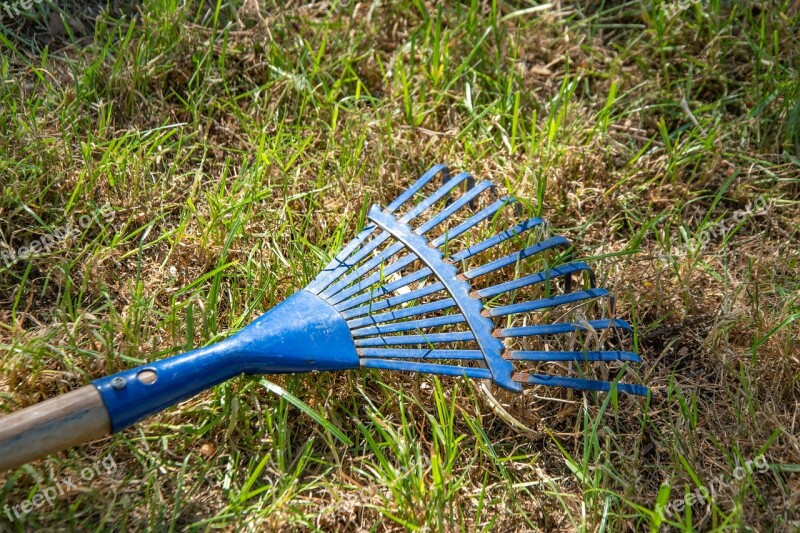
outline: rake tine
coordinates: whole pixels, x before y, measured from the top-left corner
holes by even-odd
[[[446,196],[463,181],[472,177],[469,173],[461,172],[451,179],[447,181],[429,196],[423,200],[410,211],[399,219],[400,223],[406,224],[416,219],[421,214],[425,212],[434,204]]]
[[[352,256],[345,258],[338,267],[333,270],[327,278],[330,281],[325,285],[319,284],[311,292],[318,294],[324,294],[330,291],[329,283],[348,271],[354,267],[370,253],[378,247],[388,239],[389,235],[384,232],[378,234],[371,240],[361,248],[354,252]]]
[[[361,360],[362,367],[390,370],[414,372],[447,376],[458,377],[462,376],[477,379],[492,379],[492,375],[490,369],[424,363],[379,359],[366,358]]]
[[[346,305],[345,309],[372,298],[373,294],[381,295],[390,292],[414,282],[423,279],[433,272],[426,268],[408,275],[394,282],[375,288],[376,283],[398,272],[418,259],[415,255],[409,254],[404,257],[384,266],[382,270],[378,271],[331,296],[328,301],[334,305]],[[364,293],[350,300],[348,298],[364,290]],[[393,285],[401,281],[405,283],[401,285]],[[367,296],[366,300],[360,299]]]
[[[329,287],[321,293],[323,297],[329,298],[337,293],[375,268],[383,262],[390,259],[404,248],[400,243],[395,243],[375,257],[354,270],[339,282]],[[437,201],[445,196],[450,190],[467,177],[468,173],[460,173],[430,196],[421,202],[410,212],[400,219],[403,224],[413,220]],[[487,186],[481,185],[455,202],[449,207],[423,224],[415,233],[422,234],[436,226],[460,208],[470,193],[476,195],[492,185],[490,181]],[[389,234],[383,233],[379,244],[385,241]],[[359,261],[366,253],[360,253]],[[367,251],[371,251],[378,245],[376,244]]]
[[[407,293],[381,300],[373,300],[368,304],[351,310],[341,311],[342,315],[346,318],[353,318],[385,309],[397,306],[416,299],[444,290],[444,285],[441,283],[435,283],[419,289],[411,291]]]
[[[571,303],[603,297],[609,294],[607,290],[603,289],[589,289],[581,291],[559,295],[548,298],[502,306],[485,310],[484,312],[493,317],[498,317],[549,308]]]
[[[362,286],[361,282],[356,283],[350,288],[338,294],[329,301],[340,311],[344,311],[370,300],[376,300],[385,295],[392,293],[413,283],[421,281],[429,277],[432,273],[429,268],[424,268],[411,274],[406,275],[387,284],[376,287],[370,286]],[[395,270],[391,272],[384,272],[384,278],[394,274]],[[346,299],[361,290],[365,292],[349,299]],[[372,281],[373,286],[378,281],[380,276]],[[414,255],[413,260],[417,260]]]
[[[649,392],[647,388],[640,385],[620,383],[614,383],[603,381],[590,380],[586,379],[537,374],[517,373],[513,379],[518,382],[528,384],[571,388],[575,389],[591,391],[606,392],[610,391],[613,385],[618,391],[641,396],[648,396]]]
[[[455,342],[466,342],[476,340],[471,331],[464,331],[462,332],[434,333],[423,335],[401,335],[381,337],[360,338],[355,340],[356,347],[406,345],[434,344],[438,343]]]
[[[417,306],[402,309],[381,314],[348,320],[347,324],[350,329],[354,329],[370,325],[374,325],[385,322],[402,319],[451,308],[456,306],[455,301],[451,298],[445,299]]]
[[[499,338],[508,338],[532,336],[538,336],[586,331],[592,329],[596,330],[609,329],[632,331],[632,329],[626,321],[619,319],[600,319],[587,321],[588,328],[586,325],[578,323],[561,323],[505,328],[495,330],[495,335]]]
[[[504,231],[494,236],[451,256],[450,261],[457,262],[466,259],[489,249],[490,248],[533,228],[543,224],[542,220],[538,218],[532,218],[514,227]]]
[[[329,298],[335,295],[343,289],[388,261],[404,249],[401,243],[394,243],[380,253],[350,272],[338,282],[327,288],[321,295],[325,298]],[[386,232],[381,234],[389,238]]]
[[[338,254],[334,257],[307,288],[310,292],[318,293],[317,288],[335,278],[337,269],[345,264],[347,257],[371,235],[377,227],[374,225],[368,225]],[[319,289],[324,289],[324,286]]]
[[[556,236],[530,246],[524,249],[470,270],[464,273],[463,276],[468,279],[474,279],[502,268],[516,263],[521,260],[538,254],[546,250],[557,247],[567,247],[571,246],[570,242],[562,236]]]
[[[470,175],[466,182],[466,191],[468,191],[475,186],[475,179]],[[451,178],[448,176],[444,176],[443,174],[442,179],[442,184],[444,184]],[[448,197],[445,206],[449,206],[452,202],[452,197]],[[474,205],[475,204],[471,203],[470,207],[474,209]]]
[[[346,248],[347,254],[343,251],[329,266],[334,269],[327,275],[325,279],[333,279],[354,266],[389,238],[387,233],[380,234],[357,252],[351,257],[346,257],[374,231],[374,224],[368,232],[362,231],[363,236],[352,243]],[[467,173],[461,173],[452,179],[448,179],[445,186],[441,187],[435,193],[418,204],[400,220],[406,222],[413,220],[428,209],[439,199],[445,195],[462,181],[471,176]],[[401,206],[437,174],[444,171],[443,175],[449,176],[449,169],[443,165],[437,165],[430,170],[387,208],[387,212],[392,212]],[[387,259],[399,251],[402,247],[391,248],[391,253],[384,252],[381,256]],[[312,284],[312,292],[319,293],[326,287],[319,287],[320,283]],[[358,271],[363,273],[375,267],[375,263],[369,263],[369,268],[363,267]],[[326,296],[337,293],[331,287],[324,292]]]
[[[547,362],[559,362],[564,361],[579,362],[584,361],[591,362],[604,361],[602,362],[619,361],[642,362],[637,354],[627,351],[517,351],[512,351],[507,353],[505,357],[510,360],[516,361]]]
[[[419,235],[423,235],[443,222],[467,204],[473,202],[476,197],[486,190],[494,186],[491,182],[485,181],[479,184],[467,192],[458,199],[453,202],[438,214],[419,227],[414,231]]]
[[[445,325],[457,324],[465,322],[465,317],[460,314],[453,314],[444,316],[415,320],[408,320],[397,323],[392,323],[381,325],[371,326],[353,330],[350,333],[355,337],[359,337],[414,330],[418,330]]]
[[[475,215],[449,232],[433,240],[431,246],[438,248],[448,240],[455,238],[492,215],[504,206],[509,204],[509,199],[500,199]],[[331,303],[338,304],[347,298],[371,286],[379,280],[380,273],[376,273],[330,298]],[[492,238],[497,242],[501,242],[543,223],[540,219],[535,218],[518,225]],[[410,264],[416,257],[396,262],[384,269],[384,275],[388,276]],[[392,283],[375,290],[384,294],[402,287],[421,278],[409,278],[408,283],[395,285]],[[336,307],[340,310],[346,309],[370,299],[372,294],[367,293],[346,303],[346,307]],[[432,272],[426,267],[419,272],[425,272],[425,277]]]
[[[441,172],[445,176],[450,176],[450,170],[445,164],[437,164],[430,169],[405,191],[386,207],[387,212],[392,213],[400,207],[417,192],[423,188],[428,182]]]
[[[431,243],[432,246],[438,248],[447,241],[454,239],[486,219],[492,216],[503,207],[512,203],[515,201],[513,197],[508,197],[499,199],[489,206],[475,214],[467,220],[433,240]]]
[[[571,274],[576,272],[585,271],[589,272],[591,281],[591,288],[595,288],[595,277],[593,272],[589,266],[583,262],[575,262],[558,266],[545,271],[529,275],[519,279],[499,284],[475,291],[476,296],[482,298],[487,298],[529,286],[561,277],[569,279]]]
[[[370,358],[405,359],[454,360],[458,359],[465,360],[483,360],[483,353],[479,350],[447,350],[425,349],[395,349],[373,348],[361,348],[358,353],[363,357]]]

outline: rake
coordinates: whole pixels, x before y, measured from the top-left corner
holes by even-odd
[[[594,272],[585,262],[571,260],[571,243],[562,236],[544,237],[546,224],[539,218],[529,218],[482,241],[475,238],[478,224],[497,225],[502,208],[515,203],[514,197],[497,197],[491,181],[476,182],[468,173],[452,174],[446,166],[437,164],[385,208],[375,205],[368,212],[369,224],[305,287],[224,341],[95,380],[90,385],[0,418],[0,469],[7,469],[56,451],[123,430],[141,420],[239,374],[272,374],[369,368],[491,380],[501,387],[519,393],[525,385],[557,386],[590,391],[615,391],[646,396],[649,390],[641,385],[524,370],[529,367],[556,366],[561,373],[596,367],[593,362],[622,362],[619,375],[627,368],[626,362],[641,362],[634,352],[604,348],[610,344],[621,344],[631,325],[614,317],[613,299],[607,290],[597,287]],[[606,318],[586,318],[604,311]],[[441,176],[441,186],[435,186],[435,177]]]

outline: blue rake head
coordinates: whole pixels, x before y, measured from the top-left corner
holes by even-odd
[[[613,300],[607,290],[597,287],[594,273],[586,263],[571,260],[569,240],[559,236],[544,238],[542,219],[529,218],[484,240],[475,239],[480,223],[492,227],[498,223],[501,210],[515,202],[513,197],[495,198],[491,181],[477,182],[467,173],[452,175],[447,167],[437,164],[385,208],[374,206],[368,212],[369,223],[306,287],[223,342],[94,381],[109,412],[114,432],[147,416],[240,373],[265,374],[351,369],[361,367],[488,379],[509,390],[520,392],[525,384],[555,386],[594,391],[618,391],[638,395],[649,394],[645,386],[547,373],[534,369],[550,364],[575,370],[591,367],[579,363],[641,362],[637,354],[618,348],[621,335],[632,330],[628,323],[614,317]],[[437,175],[442,177],[440,187],[433,186]],[[605,310],[605,317],[586,318]]]
[[[590,349],[512,349],[535,344],[542,348],[556,344],[553,337],[566,337],[574,343],[578,333],[588,333],[596,337],[601,333],[617,338],[621,332],[632,331],[628,322],[613,318],[587,320],[580,313],[577,320],[530,324],[533,315],[552,316],[605,298],[612,315],[614,302],[608,291],[597,287],[594,271],[584,262],[569,260],[571,243],[561,235],[543,239],[476,266],[470,264],[479,256],[490,253],[504,245],[526,242],[532,230],[546,226],[540,218],[531,218],[477,243],[464,245],[458,252],[451,251],[452,243],[482,223],[495,221],[502,208],[514,204],[514,197],[499,197],[475,213],[476,202],[495,187],[489,180],[478,183],[466,172],[452,176],[448,168],[439,164],[429,170],[385,209],[374,205],[367,214],[371,223],[344,249],[337,255],[305,290],[325,300],[347,321],[362,367],[489,379],[508,390],[521,391],[523,384],[558,386],[584,390],[609,391],[613,383],[591,379],[516,371],[516,366],[532,363],[579,362],[641,362],[639,357],[631,351]],[[525,275],[519,275],[522,262],[539,259],[547,252],[566,251],[555,259],[565,259]],[[614,383],[620,392],[646,396],[649,390],[642,385]],[[427,197],[421,192],[439,174],[443,184]],[[424,197],[404,214],[398,213],[415,195]],[[585,287],[573,291],[574,276],[585,280]],[[464,182],[467,191],[453,199],[454,192]],[[514,279],[502,278],[509,268],[515,271]],[[540,296],[525,300],[524,293],[539,292]],[[480,283],[485,279],[499,278],[499,283]],[[444,208],[437,212],[432,208],[438,204]],[[560,283],[564,291],[554,295]],[[451,226],[434,234],[443,225]]]

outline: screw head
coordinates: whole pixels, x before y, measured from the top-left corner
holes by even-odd
[[[114,389],[119,390],[123,389],[126,385],[126,381],[125,378],[121,377],[116,377],[112,379],[111,384]]]

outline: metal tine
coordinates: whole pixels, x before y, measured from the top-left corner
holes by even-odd
[[[450,238],[454,238],[493,214],[502,207],[511,203],[514,199],[501,199],[475,215],[448,234],[443,235],[431,241],[431,246],[439,247]],[[342,291],[329,299],[332,304],[338,304],[347,298],[371,286],[379,280],[381,273],[377,272]],[[373,289],[346,303],[346,307],[336,307],[340,310],[346,309],[373,298],[373,294],[379,292],[379,296],[395,290],[413,282],[418,279],[409,279],[406,283],[397,285],[393,282],[377,289]],[[390,275],[411,263],[415,257],[407,258],[394,263],[389,267],[384,267],[384,276]],[[521,224],[511,230],[518,229],[518,234],[536,225],[541,224],[540,219],[533,219],[528,226]],[[432,272],[426,267],[420,271],[428,275]],[[538,224],[533,224],[533,221],[538,221]]]
[[[353,318],[403,304],[415,299],[423,297],[441,291],[445,290],[444,284],[438,282],[400,295],[377,301],[372,301],[368,304],[357,308],[341,312],[342,316],[347,319]]]
[[[462,181],[473,178],[470,174],[465,172],[461,172],[445,182],[435,191],[429,196],[421,201],[411,210],[400,218],[398,222],[407,224],[429,209],[435,203],[451,193]]]
[[[326,288],[327,284],[321,287],[321,283],[329,283],[339,276],[342,271],[339,267],[332,271],[335,267],[343,266],[348,255],[369,236],[375,229],[375,225],[369,225],[340,252],[306,289],[316,294]],[[445,164],[438,164],[433,166],[386,208],[387,212],[393,212],[400,207],[437,175],[442,172],[444,181],[449,181],[450,170]],[[380,242],[376,242],[367,250],[362,250],[363,254],[348,266],[352,266],[386,239],[386,236]],[[324,275],[327,270],[328,274]]]
[[[449,259],[455,262],[463,260],[473,256],[533,228],[542,225],[543,221],[538,218],[532,218],[523,222],[512,228],[503,231],[498,234],[468,248],[451,256]]]
[[[350,273],[338,282],[327,288],[321,295],[326,298],[330,298],[375,268],[383,262],[390,259],[405,247],[400,243],[395,243],[388,248]],[[429,208],[434,203],[443,197],[468,176],[468,173],[461,173],[441,187],[429,197],[422,201],[400,221],[406,223],[414,219]],[[428,227],[426,231],[434,227],[451,215],[464,205],[463,199],[473,191],[469,192],[444,211],[422,225],[421,228]],[[486,189],[476,187],[476,195]],[[417,229],[418,234],[424,233]],[[486,182],[490,187],[492,182]],[[435,220],[434,225],[429,225]]]
[[[566,323],[544,324],[539,325],[504,328],[496,330],[494,335],[499,338],[509,338],[531,336],[539,336],[583,331],[607,329],[620,329],[628,331],[632,331],[631,327],[626,321],[619,319],[598,319],[591,320],[584,324],[578,323]]]
[[[347,321],[347,325],[351,329],[402,319],[451,308],[456,306],[455,301],[451,298],[420,305],[396,310],[376,315],[372,315],[361,318],[352,319]]]
[[[515,263],[523,259],[533,256],[551,248],[558,247],[567,247],[571,246],[570,242],[565,238],[560,236],[555,236],[530,246],[524,249],[511,254],[465,272],[463,276],[468,279],[473,279]]]
[[[353,337],[360,337],[413,330],[419,330],[432,327],[462,323],[466,321],[465,317],[461,313],[417,320],[409,320],[382,325],[370,326],[350,331]]]
[[[475,179],[471,176],[467,179],[466,186],[467,191],[471,189],[475,186]],[[448,176],[443,176],[442,183],[446,182],[451,178]],[[450,205],[453,200],[451,196],[446,202],[446,205]],[[474,202],[469,206],[474,209]]]
[[[460,331],[458,332],[435,333],[415,335],[401,335],[378,337],[372,337],[355,339],[355,347],[378,346],[411,345],[474,341],[475,337],[471,331]]]
[[[361,357],[370,358],[405,359],[431,359],[435,360],[440,359],[446,360],[447,359],[476,360],[483,361],[484,357],[480,350],[448,350],[426,349],[396,349],[374,348],[365,348],[358,351]]]
[[[403,259],[384,268],[383,272],[377,272],[367,278],[356,283],[347,289],[342,291],[328,301],[340,311],[347,310],[366,301],[391,293],[416,281],[420,281],[431,275],[432,271],[426,267],[409,274],[387,284],[377,287],[373,286],[381,280],[382,273],[384,278],[388,277],[417,259],[415,255],[411,254]],[[364,289],[370,289],[365,292],[351,299],[347,298]],[[397,266],[398,262],[404,264]]]
[[[492,186],[491,182],[483,182],[466,194],[461,197],[445,210],[416,231],[417,234],[421,234],[431,229],[462,207],[468,203],[475,197],[488,188]],[[396,304],[382,305],[376,308],[373,304],[360,308],[363,312],[360,314],[364,314],[392,306]],[[436,291],[432,291],[419,294],[413,297],[425,295]],[[414,298],[408,297],[401,301],[404,302]],[[443,285],[435,290],[443,290]],[[360,268],[366,268],[367,264]]]
[[[486,219],[493,215],[503,207],[507,205],[510,205],[516,201],[515,197],[504,197],[499,199],[489,206],[480,211],[459,225],[431,241],[431,245],[438,248],[449,240],[454,239]]]
[[[484,314],[488,312],[488,316],[497,317],[554,307],[566,304],[575,303],[581,301],[594,299],[610,295],[606,289],[594,288],[555,296],[548,298],[512,304],[484,310]]]
[[[476,291],[476,295],[481,298],[490,297],[555,278],[565,276],[578,271],[589,271],[591,279],[591,288],[595,287],[594,273],[586,263],[577,262],[553,268],[547,271],[536,273],[519,279]],[[444,287],[440,282],[405,294],[397,297],[393,297],[376,301],[373,297],[370,304],[356,309],[350,313],[342,313],[347,319],[401,304],[419,297],[425,296],[444,289]],[[403,282],[404,278],[398,281],[404,286],[418,279],[417,273],[405,277],[409,279]],[[427,268],[422,271],[426,277],[431,273]],[[370,300],[370,295],[365,295],[360,298]],[[336,309],[343,311],[342,307]],[[398,288],[394,287],[392,291]]]
[[[306,289],[316,294],[327,286],[337,275],[337,269],[343,265],[349,255],[372,234],[376,227],[373,223],[363,229],[357,236],[340,251],[306,288]],[[325,286],[320,287],[321,283],[326,283]]]
[[[476,295],[481,298],[487,298],[561,277],[568,276],[576,272],[585,271],[589,272],[591,288],[595,288],[596,284],[594,273],[587,263],[581,262],[574,262],[555,267],[538,273],[528,275],[524,277],[499,284],[475,291]]]
[[[340,266],[330,273],[331,278],[327,285],[319,288],[319,293],[324,293],[330,290],[329,284],[354,267],[366,257],[370,253],[383,243],[389,238],[390,234],[385,232],[381,232],[359,249],[351,256],[345,259]]]
[[[491,371],[486,368],[481,368],[425,363],[398,360],[371,358],[367,357],[361,360],[361,366],[370,368],[414,372],[458,377],[462,376],[477,379],[491,379]],[[645,386],[625,383],[615,383],[577,378],[535,374],[517,373],[514,377],[515,381],[528,384],[571,388],[575,389],[605,392],[610,391],[613,386],[620,392],[648,397],[649,391]]]
[[[505,358],[513,361],[566,362],[594,362],[601,361],[605,362],[616,361],[622,361],[641,362],[640,357],[635,353],[628,351],[523,351],[511,351],[506,353]]]
[[[442,197],[470,175],[462,172],[453,179],[449,179],[450,171],[445,165],[435,165],[385,209],[391,213],[400,207],[438,174],[444,170],[443,177],[448,178],[444,185],[438,189],[431,198],[425,200],[416,206],[400,220],[407,222],[414,219],[430,207],[437,200],[433,196]],[[331,272],[326,278],[330,282],[354,266],[386,240],[390,235],[383,233],[368,243],[351,257],[340,259],[345,253],[344,249],[337,257],[340,266]],[[326,289],[323,294],[327,296],[331,289],[327,285],[319,288],[317,282],[314,287],[316,294]],[[346,246],[347,254],[351,253],[356,246],[367,237],[356,238],[357,243]],[[392,252],[396,253],[403,247],[399,247]]]
[[[421,363],[414,361],[405,361],[386,359],[365,358],[361,360],[361,367],[391,370],[404,371],[458,377],[463,376],[476,379],[492,379],[491,371],[487,368],[466,367],[451,365],[447,365],[427,363]]]
[[[391,283],[376,289],[372,289],[368,292],[364,291],[380,279],[381,272],[377,272],[329,298],[332,304],[336,305],[353,295],[361,291],[366,292],[348,302],[342,307],[337,306],[338,310],[346,309],[363,302],[374,298],[373,294],[378,293],[379,296],[395,290],[413,282],[418,279],[409,279],[402,284]],[[512,197],[502,198],[473,216],[449,232],[433,240],[430,245],[438,248],[448,240],[456,237],[492,215],[505,205],[509,205],[516,200]],[[539,218],[533,218],[493,237],[498,243],[543,223]],[[411,263],[417,257],[407,258],[394,263],[389,267],[384,268],[384,276],[390,275]],[[431,273],[429,269],[425,268],[419,272]]]
[[[423,235],[443,222],[459,210],[466,205],[471,203],[482,193],[488,189],[495,187],[490,181],[485,181],[478,184],[449,205],[443,210],[416,229],[415,233],[419,235]]]
[[[536,374],[517,373],[513,378],[517,382],[536,385],[563,387],[584,390],[605,392],[610,391],[612,387],[612,383],[604,381],[598,381],[579,378],[573,378],[557,376]],[[648,391],[647,387],[640,385],[621,383],[613,383],[618,391],[641,396],[648,396]]]
[[[335,283],[327,288],[322,294],[323,297],[330,298],[363,276],[394,256],[405,248],[403,243],[395,242],[380,253],[362,264]],[[382,234],[388,236],[388,233]]]
[[[400,207],[417,192],[439,173],[443,171],[443,182],[445,176],[449,177],[450,173],[450,169],[445,164],[437,164],[431,168],[391,203],[389,205],[386,209],[390,213],[395,211]]]

